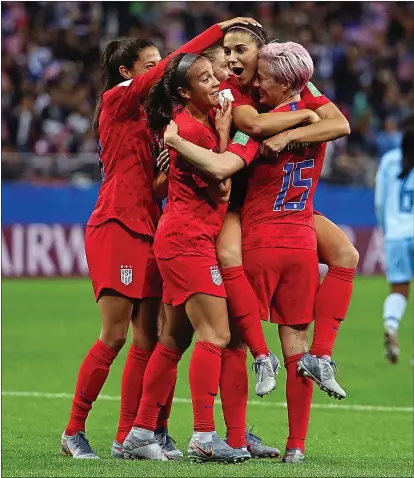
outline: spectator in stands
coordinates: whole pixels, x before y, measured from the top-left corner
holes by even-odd
[[[399,125],[414,107],[414,31],[414,6],[411,2],[148,2],[2,2],[2,146],[22,151],[42,153],[82,154],[93,150],[93,138],[89,132],[96,92],[99,53],[106,42],[116,37],[132,35],[154,40],[159,48],[165,52],[171,51],[214,22],[240,14],[253,16],[260,21],[274,39],[300,41],[310,51],[315,63],[315,84],[335,101],[350,121],[353,133],[345,144],[340,144],[340,154],[326,170],[325,180],[333,181],[356,178],[363,184],[369,183],[373,177],[367,164],[378,164],[379,156],[400,141]],[[72,170],[69,165],[66,169],[69,178]]]

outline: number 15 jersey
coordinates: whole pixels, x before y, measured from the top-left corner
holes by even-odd
[[[275,158],[260,157],[252,163],[247,194],[242,211],[242,234],[243,250],[249,250],[264,247],[276,247],[306,249],[316,250],[317,244],[313,218],[313,198],[320,176],[325,156],[326,143],[291,144]],[[276,113],[296,110],[306,108],[306,104],[302,101],[288,104],[272,110]]]

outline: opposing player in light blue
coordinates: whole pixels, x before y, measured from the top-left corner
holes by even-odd
[[[393,364],[397,363],[399,355],[398,329],[406,308],[409,291],[410,282],[414,277],[414,116],[410,116],[405,122],[403,129],[403,136],[401,148],[397,148],[387,153],[382,157],[376,178],[375,197],[375,204],[378,223],[384,234],[386,265],[386,276],[391,288],[390,293],[384,303],[384,318],[386,358]]]

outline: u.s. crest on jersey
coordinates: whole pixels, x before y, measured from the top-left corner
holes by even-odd
[[[121,283],[122,283],[127,286],[131,284],[133,279],[133,273],[132,266],[130,265],[121,265],[120,273],[120,277]]]
[[[222,277],[219,269],[218,266],[211,266],[210,269],[212,280],[214,284],[218,286],[222,284]]]

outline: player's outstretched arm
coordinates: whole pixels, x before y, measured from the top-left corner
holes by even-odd
[[[253,106],[249,105],[242,105],[233,109],[233,124],[240,130],[249,135],[259,137],[267,137],[289,129],[302,123],[310,124],[318,121],[319,117],[316,113],[308,109],[304,109],[290,112],[270,113],[263,113],[259,114]]]
[[[246,163],[240,156],[229,151],[221,153],[215,153],[188,141],[178,135],[178,128],[175,122],[172,121],[164,133],[164,144],[178,152],[183,157],[198,169],[216,180],[223,181],[228,178],[237,171],[245,167]]]
[[[334,103],[330,102],[320,107],[315,111],[322,120],[307,126],[297,128],[287,132],[290,142],[298,143],[315,142],[324,142],[331,141],[350,134],[351,130],[348,121]]]
[[[137,107],[137,104],[145,100],[152,86],[161,78],[170,59],[174,56],[181,53],[188,53],[199,54],[222,38],[225,32],[234,25],[239,23],[259,25],[254,19],[241,17],[237,17],[214,25],[182,46],[163,60],[156,66],[147,72],[134,78],[128,86],[125,86],[125,91],[121,97],[113,107],[113,115],[118,119],[122,119],[129,116],[133,110]]]

